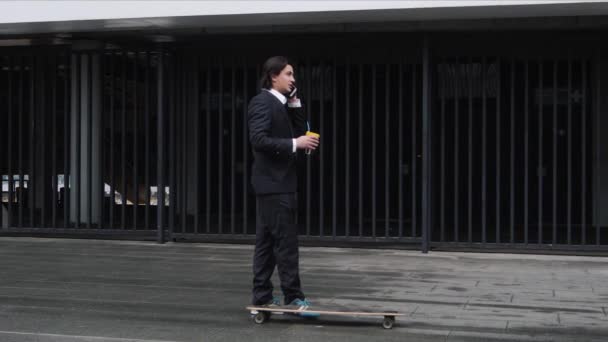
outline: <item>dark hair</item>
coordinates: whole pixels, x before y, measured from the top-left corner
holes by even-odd
[[[260,84],[261,88],[268,89],[272,89],[272,76],[279,75],[284,68],[290,63],[287,58],[283,56],[274,56],[267,59],[263,66],[262,70],[262,74],[260,80]]]

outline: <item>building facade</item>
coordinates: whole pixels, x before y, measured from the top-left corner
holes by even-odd
[[[608,59],[606,54],[608,2],[600,1],[383,1],[375,2],[179,1],[21,2],[0,4],[0,172],[2,179],[0,235],[110,237],[170,240],[248,242],[255,238],[255,200],[249,183],[250,149],[247,139],[246,113],[248,100],[258,92],[259,67],[269,55],[288,55],[295,67],[297,84],[313,130],[321,134],[322,146],[316,154],[299,159],[299,233],[304,244],[411,247],[420,249],[455,247],[509,250],[559,250],[571,253],[608,250],[608,138],[601,133],[608,129]]]

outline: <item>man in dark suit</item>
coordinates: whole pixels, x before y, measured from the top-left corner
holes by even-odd
[[[261,92],[250,100],[248,111],[249,137],[253,152],[254,160],[251,173],[251,180],[257,199],[256,243],[253,264],[254,277],[253,282],[252,305],[279,305],[279,300],[273,296],[273,286],[270,279],[276,265],[278,270],[285,304],[304,311],[310,306],[301,289],[299,273],[298,233],[296,224],[297,206],[297,175],[296,162],[297,150],[305,149],[314,150],[319,146],[318,137],[306,136],[306,118],[297,95],[288,99],[285,95],[295,90],[294,70],[285,57],[276,56],[268,59],[264,64],[261,77]]]

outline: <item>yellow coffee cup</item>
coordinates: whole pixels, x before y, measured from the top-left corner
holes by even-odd
[[[319,138],[320,138],[320,134],[310,131],[306,131],[305,135],[308,136],[313,136]],[[305,154],[310,155],[312,151],[310,149],[306,149],[305,152]]]

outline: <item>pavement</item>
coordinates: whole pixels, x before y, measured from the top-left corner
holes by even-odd
[[[301,278],[304,292],[317,308],[360,310],[396,310],[406,315],[397,319],[394,329],[383,329],[379,318],[358,318],[331,316],[309,319],[274,315],[267,324],[254,324],[245,308],[250,300],[252,245],[176,243],[158,244],[150,242],[1,237],[0,242],[0,342],[49,342],[256,341],[608,341],[608,257],[442,252],[423,253],[403,250],[304,247],[300,249]],[[275,272],[275,294],[280,295],[280,286]]]

